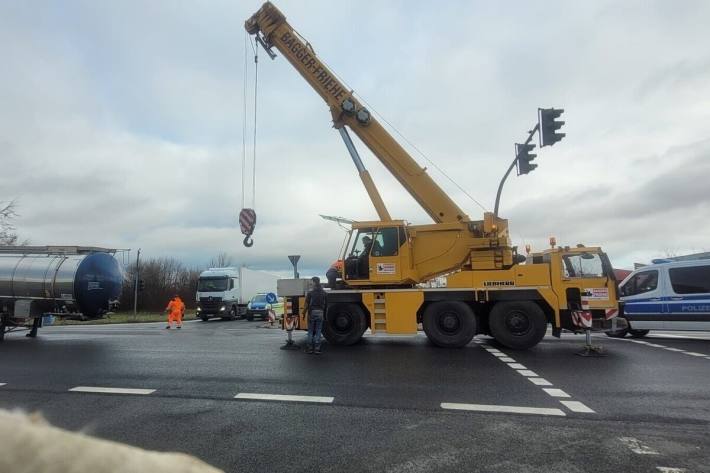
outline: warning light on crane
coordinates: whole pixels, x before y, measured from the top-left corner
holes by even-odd
[[[522,144],[515,143],[516,150],[517,170],[519,175],[527,174],[537,168],[537,164],[533,164],[532,161],[538,156],[530,152],[535,148],[535,144],[528,143]]]
[[[564,112],[564,109],[557,109],[553,108],[547,109],[538,108],[539,115],[540,141],[540,147],[551,145],[553,145],[566,136],[566,134],[557,132],[566,122],[557,120]]]

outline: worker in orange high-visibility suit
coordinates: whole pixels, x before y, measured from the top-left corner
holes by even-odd
[[[165,329],[170,329],[174,321],[180,330],[182,326],[182,317],[184,313],[185,309],[185,305],[179,296],[175,295],[173,299],[169,303],[166,308],[166,310],[168,313],[168,324]]]

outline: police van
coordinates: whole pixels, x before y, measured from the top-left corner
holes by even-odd
[[[634,337],[643,337],[651,330],[683,330],[692,331],[701,330],[710,331],[710,260],[681,261],[653,260],[653,264],[636,270],[621,282],[619,292],[622,311],[629,324],[629,328],[621,331],[606,333],[613,337],[624,337],[627,333]]]

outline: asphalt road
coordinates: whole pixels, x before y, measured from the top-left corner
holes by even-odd
[[[584,338],[567,334],[560,340],[548,336],[534,350],[516,352],[498,347],[487,337],[478,337],[465,349],[447,350],[430,346],[423,335],[412,338],[370,337],[353,347],[325,347],[322,356],[278,349],[286,337],[280,330],[259,328],[260,322],[188,322],[181,331],[164,329],[164,324],[46,327],[35,340],[11,333],[0,346],[0,407],[41,411],[53,424],[150,449],[187,452],[227,471],[309,471],[427,472],[446,471],[520,472],[710,472],[710,333],[653,333],[643,340],[594,338],[608,349],[606,358],[576,357]],[[114,392],[90,392],[105,387]]]

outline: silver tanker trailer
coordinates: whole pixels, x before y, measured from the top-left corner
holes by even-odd
[[[70,246],[12,246],[0,248],[0,341],[5,333],[13,330],[31,328],[27,336],[34,337],[42,323],[42,317],[48,315],[71,318],[99,318],[117,306],[123,283],[123,273],[118,262],[114,257],[115,250],[92,247]]]

